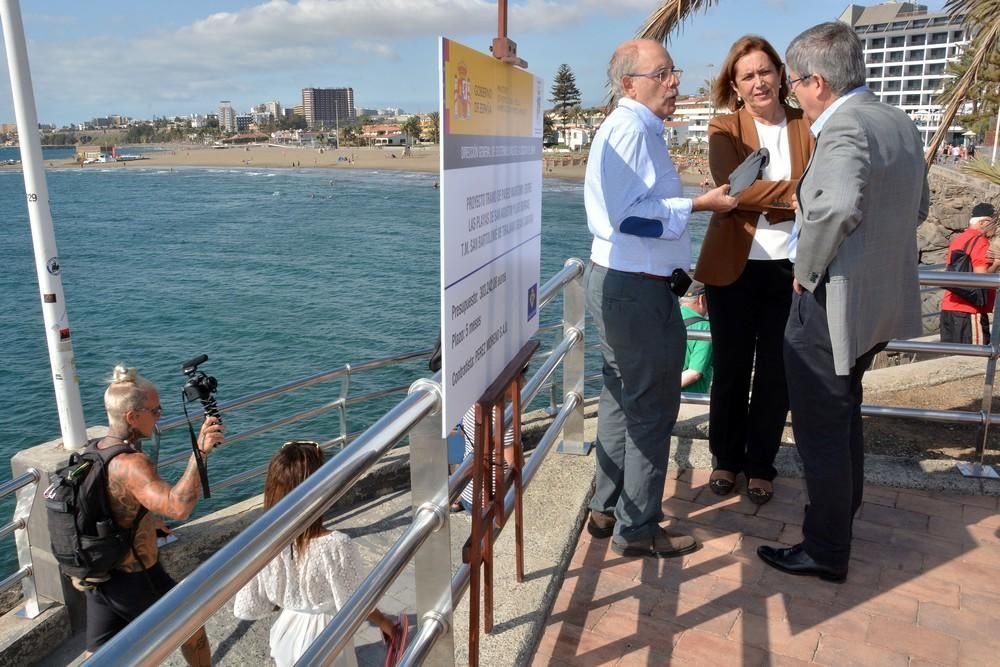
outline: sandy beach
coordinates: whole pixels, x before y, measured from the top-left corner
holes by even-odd
[[[85,169],[198,167],[215,168],[256,168],[260,169],[299,168],[390,170],[437,173],[440,166],[440,151],[437,145],[414,147],[407,157],[401,147],[377,149],[363,148],[322,149],[257,145],[239,146],[222,149],[189,145],[169,145],[162,150],[146,153],[147,159],[127,162],[100,163],[78,166],[75,162],[50,160],[47,165],[54,168],[76,167]],[[586,156],[579,154],[546,154],[544,160],[544,177],[582,182],[586,169]],[[697,185],[705,178],[697,173],[682,171],[681,176],[684,184]],[[16,169],[20,166],[8,166],[0,168]],[[121,152],[128,153],[128,148],[122,148]]]

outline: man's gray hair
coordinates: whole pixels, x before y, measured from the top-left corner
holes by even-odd
[[[110,383],[104,395],[104,401],[110,429],[127,429],[128,425],[125,420],[126,413],[142,408],[147,398],[147,393],[156,388],[150,381],[138,374],[136,369],[120,364],[114,367]]]
[[[798,76],[818,74],[824,78],[834,94],[840,96],[857,87],[865,84],[865,68],[862,44],[853,29],[845,23],[836,21],[818,24],[806,30],[793,39],[786,51],[786,61],[788,66]]]
[[[615,50],[609,63],[607,73],[613,96],[617,98],[624,97],[623,78],[634,70],[639,57],[639,48],[636,40],[632,40],[621,45]]]

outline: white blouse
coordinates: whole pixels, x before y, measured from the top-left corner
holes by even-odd
[[[791,162],[786,118],[779,125],[767,125],[756,120],[755,125],[760,141],[760,146],[769,149],[769,164],[763,171],[761,178],[770,181],[789,180],[791,176]],[[761,214],[756,229],[749,255],[750,260],[772,260],[789,258],[788,241],[794,224],[793,220],[772,224],[768,222],[765,215]]]
[[[285,549],[237,593],[234,602],[234,615],[240,619],[257,620],[272,613],[275,605],[283,609],[272,626],[270,634],[271,655],[279,667],[293,665],[359,586],[361,579],[361,559],[359,551],[347,535],[334,531],[310,540],[304,554],[294,558],[290,547]],[[358,667],[353,642],[346,646],[333,664],[339,667]]]

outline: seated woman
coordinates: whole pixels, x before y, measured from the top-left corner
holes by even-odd
[[[311,525],[286,549],[258,573],[235,597],[234,613],[239,619],[254,620],[266,617],[276,606],[282,609],[270,631],[271,656],[279,667],[294,665],[361,583],[363,563],[357,548],[346,534],[324,528],[321,517]],[[324,455],[317,442],[293,441],[284,444],[271,460],[268,468],[264,494],[264,508],[271,508],[324,463]],[[358,667],[354,647],[350,642],[333,663],[338,667]],[[369,617],[388,637],[394,634],[394,622],[376,609]]]

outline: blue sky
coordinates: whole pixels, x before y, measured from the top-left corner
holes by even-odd
[[[357,106],[398,106],[407,111],[425,112],[437,109],[438,35],[443,35],[487,52],[496,28],[496,4],[487,0],[228,0],[152,2],[105,0],[95,3],[72,0],[21,0],[40,122],[63,124],[118,113],[134,117],[168,116],[212,112],[221,98],[230,100],[238,111],[274,98],[289,106],[299,103],[302,87],[353,87]],[[659,2],[655,0],[510,0],[508,32],[531,71],[549,82],[561,63],[571,65],[586,106],[600,103],[605,93],[605,67],[615,44],[632,36]],[[844,0],[721,0],[717,7],[696,15],[667,44],[675,61],[685,72],[680,92],[692,93],[714,72],[733,40],[748,32],[764,35],[782,52],[794,35],[816,23],[837,18],[849,3]],[[6,59],[0,54],[3,82],[0,86],[0,122],[14,122]],[[944,0],[924,2],[932,12],[941,10]]]

